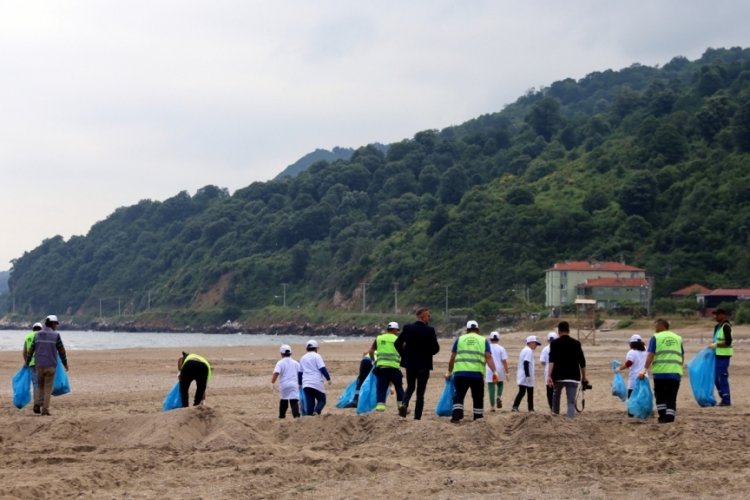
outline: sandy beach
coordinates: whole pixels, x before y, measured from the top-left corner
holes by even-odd
[[[203,348],[195,351],[211,360],[214,370],[205,406],[162,413],[161,402],[176,380],[176,359],[181,352],[171,349],[145,349],[69,352],[71,394],[53,398],[50,417],[33,416],[30,405],[20,411],[11,405],[10,380],[21,364],[20,352],[0,351],[0,497],[5,498],[468,498],[746,498],[750,485],[747,419],[750,386],[749,327],[735,327],[736,347],[730,370],[733,406],[728,408],[700,408],[693,399],[688,380],[684,378],[679,393],[677,422],[670,426],[627,418],[624,403],[610,394],[611,359],[624,359],[631,330],[599,333],[597,345],[584,344],[592,390],[585,393],[585,410],[572,421],[549,414],[540,375],[535,393],[536,412],[509,413],[516,392],[515,369],[526,332],[504,334],[500,343],[508,350],[511,378],[503,395],[504,408],[479,421],[454,425],[435,415],[434,408],[443,386],[451,342],[443,338],[426,396],[425,416],[419,421],[398,418],[392,397],[386,413],[358,416],[354,410],[335,409],[336,400],[356,374],[360,355],[370,344],[364,338],[321,344],[320,351],[334,379],[323,416],[278,420],[278,394],[271,390],[270,376],[278,356],[278,345],[248,348]],[[687,361],[706,344],[711,322],[683,332]],[[295,360],[303,354],[303,345],[293,345]]]

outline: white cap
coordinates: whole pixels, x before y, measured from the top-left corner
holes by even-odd
[[[490,333],[489,338],[491,340],[498,340],[500,339],[500,335],[499,332],[495,331],[494,331]]]
[[[550,341],[558,338],[558,334],[556,332],[552,331],[547,334],[547,340]]]
[[[316,340],[309,340],[306,345],[307,348],[318,348],[318,344]]]
[[[536,345],[541,345],[541,343],[535,335],[531,335],[526,338],[526,344],[533,343],[531,342],[538,344]]]
[[[641,336],[637,334],[635,334],[631,336],[629,341],[630,343],[635,342],[643,342],[643,340]]]
[[[290,355],[292,351],[290,346],[286,344],[284,344],[280,346],[280,353],[283,354],[290,353]]]
[[[478,329],[479,327],[478,323],[477,322],[473,320],[469,320],[466,325],[466,329],[468,330],[473,329]]]
[[[43,327],[43,325],[39,322],[33,323],[32,330],[36,328],[42,329]]]
[[[396,322],[389,322],[387,328],[388,330],[392,329],[396,329],[397,330],[400,328],[398,323]]]
[[[59,321],[56,315],[48,315],[45,320],[45,322],[54,322],[59,323]]]

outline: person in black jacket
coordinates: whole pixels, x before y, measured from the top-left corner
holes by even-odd
[[[580,341],[570,337],[569,322],[561,321],[558,325],[558,333],[559,337],[551,342],[549,356],[549,374],[546,385],[554,387],[552,409],[553,414],[559,414],[562,391],[565,390],[567,399],[567,418],[575,418],[575,400],[580,382],[584,388],[588,386],[586,375],[586,362]]]
[[[433,365],[432,358],[440,350],[435,329],[428,324],[431,317],[429,308],[421,307],[416,310],[417,322],[405,325],[394,345],[401,355],[401,365],[406,371],[407,386],[404,396],[403,404],[399,409],[400,416],[405,418],[410,399],[416,388],[416,401],[414,411],[414,420],[420,420],[423,412],[425,390]]]

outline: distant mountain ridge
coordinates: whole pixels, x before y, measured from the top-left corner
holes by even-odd
[[[287,166],[281,173],[276,176],[273,180],[278,180],[287,177],[294,177],[306,170],[312,165],[319,161],[323,161],[331,163],[337,160],[349,160],[356,149],[350,148],[345,148],[336,146],[331,150],[323,149],[319,148],[314,151],[303,156],[292,164]],[[387,151],[387,146],[377,143],[372,145],[383,152]]]

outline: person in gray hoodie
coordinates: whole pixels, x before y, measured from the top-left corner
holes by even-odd
[[[61,361],[66,371],[68,371],[66,352],[61,337],[56,330],[59,324],[58,316],[50,315],[45,319],[45,325],[43,329],[37,332],[27,353],[26,362],[27,366],[35,358],[38,383],[38,389],[35,393],[33,411],[38,414],[49,415],[49,407],[57,365],[57,354],[59,353]]]

